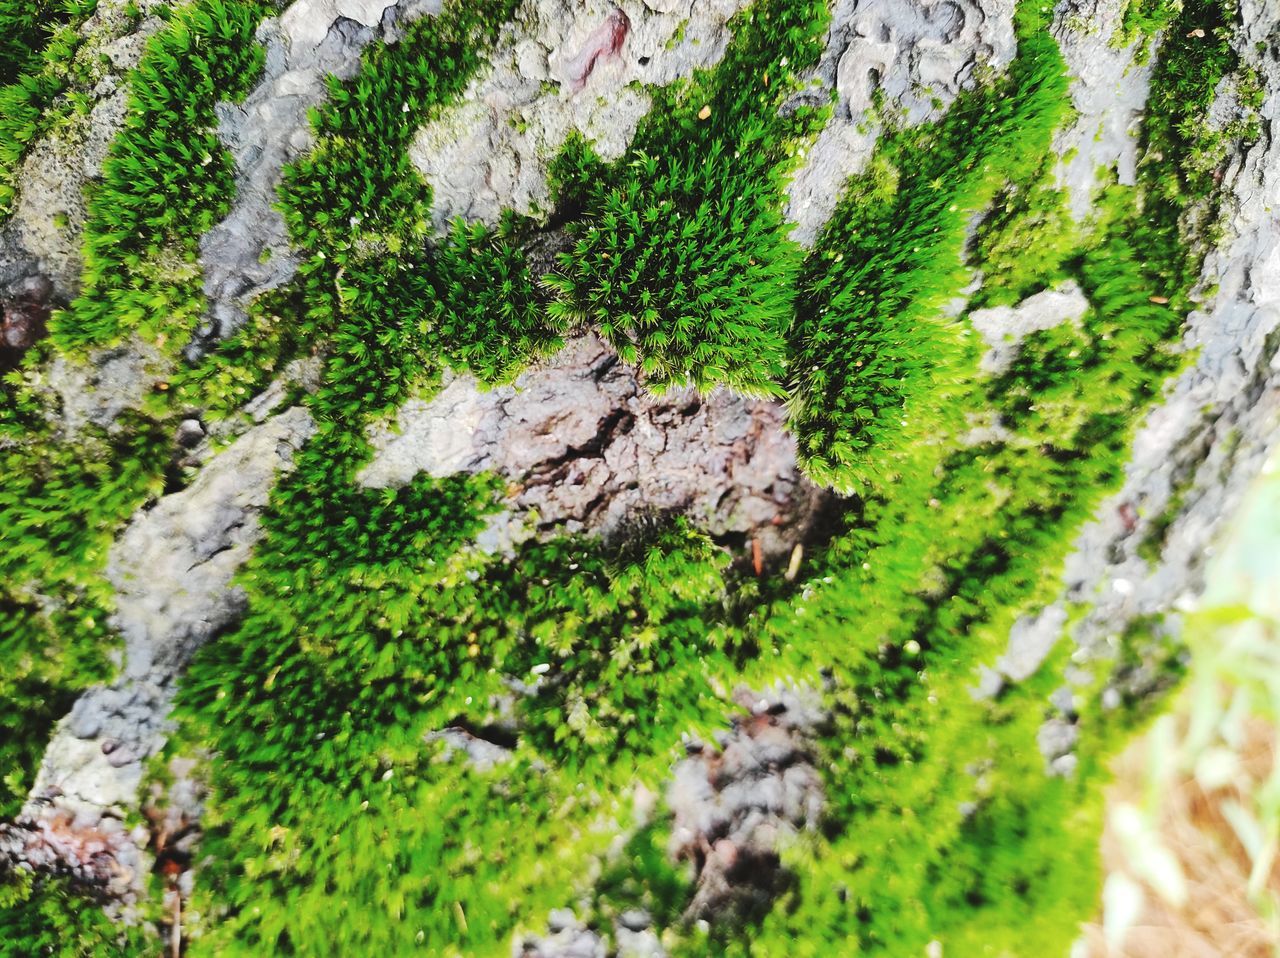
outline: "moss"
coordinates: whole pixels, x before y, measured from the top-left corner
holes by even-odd
[[[196,263],[199,237],[227,213],[234,187],[233,162],[217,137],[216,102],[244,95],[261,67],[263,51],[253,40],[254,29],[272,6],[255,0],[199,0],[173,14],[165,29],[150,39],[137,69],[129,77],[128,115],[103,164],[102,178],[89,195],[81,291],[68,309],[54,314],[50,334],[60,348],[71,351],[114,343],[131,331],[162,344],[174,355],[194,332],[205,305]]]
[[[997,195],[988,214],[976,231],[972,260],[982,264],[982,286],[969,303],[972,308],[1015,304],[1067,275],[1068,259],[1079,246],[1078,232],[1067,208],[1065,191],[1054,187],[1052,162],[1046,161],[1032,178],[1023,182],[1011,182]]]
[[[112,591],[101,575],[109,546],[120,524],[149,496],[158,492],[160,465],[166,454],[156,434],[144,428],[134,437],[93,436],[76,445],[59,445],[52,436],[28,436],[26,443],[0,449],[0,462],[7,479],[0,493],[0,528],[4,529],[5,548],[0,555],[0,652],[7,667],[0,681],[0,726],[5,732],[0,749],[0,809],[12,814],[33,782],[35,766],[53,726],[79,691],[111,675],[106,653],[116,640],[108,624]]]
[[[1184,0],[1127,0],[1123,7],[1119,29],[1113,34],[1111,41],[1114,46],[1125,46],[1135,43],[1141,44],[1135,52],[1135,61],[1144,65],[1150,57],[1150,41],[1158,35],[1168,32],[1184,9]]]
[[[520,917],[561,904],[560,892],[611,839],[612,829],[587,826],[624,818],[626,807],[610,796],[634,777],[656,786],[684,730],[710,722],[725,706],[708,688],[707,664],[716,654],[706,612],[722,606],[724,555],[684,527],[660,530],[650,546],[619,556],[571,539],[529,546],[512,562],[456,549],[473,531],[492,485],[482,480],[419,481],[395,494],[348,495],[351,512],[288,509],[289,497],[315,496],[315,485],[284,487],[267,522],[272,551],[259,554],[240,575],[250,606],[244,624],[200,655],[180,696],[188,737],[218,750],[207,849],[215,855],[200,885],[217,895],[206,907],[235,909],[201,940],[214,954],[256,953],[285,941],[296,954],[320,954],[337,943],[343,950],[397,954],[421,945],[437,953],[502,954]],[[511,761],[483,774],[424,747],[424,735],[457,723],[484,735],[485,716],[505,692],[501,676],[523,677],[535,690],[514,704],[523,733]],[[300,786],[268,799],[239,787],[266,774],[286,777]]]
[[[140,929],[119,926],[108,918],[98,903],[77,893],[65,879],[37,881],[29,873],[18,871],[0,876],[0,958],[34,958],[39,955],[54,958],[98,958],[142,954],[146,939]]]
[[[36,0],[3,0],[0,4],[0,220],[10,212],[17,175],[28,148],[56,123],[59,114],[51,107],[72,81],[75,57],[83,41],[78,29],[96,8],[96,0]]]
[[[790,393],[791,421],[806,469],[819,480],[842,489],[864,491],[890,480],[896,469],[894,452],[947,428],[948,384],[962,374],[965,356],[956,325],[947,323],[942,308],[962,291],[970,276],[963,259],[970,218],[987,208],[1006,183],[1032,181],[1049,148],[1051,134],[1067,112],[1065,69],[1052,38],[1021,14],[1020,52],[1007,77],[992,87],[961,95],[941,123],[886,134],[878,145],[876,163],[852,183],[805,265],[793,328]]]
[[[815,133],[822,114],[807,107],[782,112],[783,101],[797,88],[796,73],[817,60],[828,18],[823,5],[759,2],[729,23],[734,38],[717,69],[697,71],[692,79],[654,92],[653,108],[640,125],[627,158],[607,168],[572,143],[553,176],[578,213],[568,228],[575,247],[560,256],[559,269],[546,279],[561,297],[549,307],[552,316],[569,325],[588,324],[616,349],[623,360],[639,365],[652,389],[693,385],[704,392],[721,383],[750,394],[780,394],[786,361],[786,339],[801,254],[782,218],[785,178],[794,164],[797,150]],[[742,83],[745,76],[761,76],[765,82]]]
[[[1175,229],[1178,218],[1195,199],[1215,193],[1215,178],[1226,161],[1228,143],[1237,136],[1258,135],[1247,124],[1229,134],[1208,127],[1208,112],[1221,81],[1239,68],[1239,60],[1230,42],[1238,17],[1236,0],[1186,0],[1172,8],[1178,12],[1163,42],[1152,78],[1142,137],[1144,151],[1142,175],[1154,217],[1165,221],[1163,229]],[[1245,77],[1246,99],[1249,83]]]

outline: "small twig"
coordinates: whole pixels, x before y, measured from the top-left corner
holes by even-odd
[[[799,571],[803,556],[803,545],[797,542],[792,551],[787,569],[784,575],[785,580],[789,582],[795,579]]]
[[[176,881],[172,885],[174,896],[174,918],[171,930],[171,952],[172,958],[181,958],[182,933],[181,928],[181,893]]]
[[[763,575],[763,556],[761,544],[758,538],[752,538],[752,552],[753,566],[756,576],[759,577]]]
[[[455,900],[453,904],[454,905],[455,915],[458,925],[463,935],[467,935],[468,929],[467,920],[461,902]]]

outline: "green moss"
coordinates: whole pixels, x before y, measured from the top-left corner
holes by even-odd
[[[1119,28],[1111,38],[1112,45],[1124,46],[1141,41],[1139,48],[1135,52],[1135,61],[1144,65],[1150,57],[1149,42],[1159,34],[1167,33],[1184,9],[1183,0],[1128,0],[1124,5]]]
[[[1145,189],[1158,217],[1173,221],[1196,198],[1210,195],[1216,190],[1215,177],[1225,163],[1228,143],[1240,136],[1257,138],[1257,131],[1248,124],[1232,131],[1218,131],[1208,127],[1207,117],[1220,81],[1238,69],[1239,61],[1230,41],[1238,19],[1236,0],[1186,0],[1169,8],[1177,14],[1164,39],[1152,77],[1142,140],[1145,149],[1143,174]],[[1250,101],[1248,78],[1242,76],[1246,109]]]
[[[575,145],[555,176],[578,216],[568,227],[575,247],[560,256],[560,269],[546,280],[562,297],[550,306],[551,315],[570,325],[585,324],[598,331],[625,361],[639,365],[652,389],[692,385],[706,391],[721,383],[750,394],[780,394],[800,251],[782,218],[785,178],[801,145],[816,131],[819,114],[807,107],[783,116],[779,108],[796,87],[795,73],[816,60],[825,34],[827,13],[821,5],[760,2],[730,23],[734,39],[720,65],[658,92],[627,157],[607,169]],[[773,77],[772,82],[742,83],[743,76]]]
[[[437,345],[436,349],[454,368],[469,369],[480,379],[491,384],[512,379],[531,358],[554,352],[563,342],[549,324],[541,297],[536,290],[526,254],[519,243],[521,229],[514,217],[507,217],[495,231],[479,223],[467,227],[457,220],[448,237],[435,248],[433,259],[424,271],[430,276],[433,310],[420,321],[419,331]]]
[[[94,12],[97,0],[1,0],[0,5],[0,220],[10,212],[16,178],[27,149],[57,122],[58,113],[50,108],[71,82],[76,54],[82,42],[77,28]]]
[[[145,938],[140,929],[122,927],[109,920],[98,903],[77,893],[65,879],[52,879],[37,882],[29,873],[19,871],[0,876],[0,958],[98,958],[142,954]]]
[[[217,749],[207,849],[215,855],[200,884],[215,895],[205,912],[233,908],[201,941],[214,954],[259,953],[264,946],[317,955],[329,949],[395,955],[421,946],[437,954],[503,954],[517,922],[563,903],[563,893],[592,857],[601,855],[626,807],[610,796],[632,779],[658,784],[684,730],[709,724],[725,707],[708,686],[707,666],[716,650],[706,611],[724,607],[723,554],[683,526],[663,530],[627,555],[610,555],[597,545],[564,540],[528,546],[510,562],[457,548],[474,533],[493,486],[486,479],[420,480],[398,492],[346,494],[349,512],[337,515],[331,497],[318,509],[315,484],[289,479],[265,521],[272,551],[259,553],[239,576],[250,605],[243,625],[201,653],[180,695],[188,739]],[[486,774],[440,757],[423,736],[458,722],[481,733],[492,704],[505,695],[502,675],[536,682],[536,692],[515,702],[522,739],[511,761]],[[241,788],[266,775],[299,784],[271,798]]]
[[[81,690],[110,676],[106,653],[115,640],[107,621],[113,592],[101,575],[109,546],[120,524],[150,495],[156,494],[165,453],[157,435],[144,427],[134,436],[91,435],[73,446],[48,435],[27,436],[27,442],[0,449],[0,463],[7,479],[0,491],[0,526],[5,544],[0,557],[0,650],[6,667],[0,681],[0,779],[0,812],[15,812],[33,781],[35,767],[53,725]]]
[[[961,291],[970,277],[963,258],[970,218],[988,207],[1005,184],[1033,181],[1049,149],[1051,135],[1068,111],[1064,66],[1052,38],[1021,14],[1020,51],[1007,76],[989,88],[962,95],[940,123],[884,135],[871,168],[853,182],[806,264],[792,333],[791,420],[806,469],[819,480],[845,490],[877,488],[896,471],[895,453],[947,428],[948,384],[963,374],[966,357],[955,324],[947,322],[942,308]]]
[[[197,262],[199,237],[228,212],[234,188],[233,162],[217,137],[216,102],[243,96],[261,67],[263,51],[252,39],[258,22],[273,7],[257,0],[198,0],[174,13],[165,29],[148,40],[141,62],[129,79],[128,111],[123,130],[115,137],[103,165],[102,179],[89,193],[81,293],[67,310],[56,313],[50,331],[60,349],[75,350],[113,343],[132,331],[159,342],[175,353],[193,333],[205,308]]]
[[[973,261],[982,264],[982,285],[970,302],[970,308],[1015,304],[1067,275],[1067,261],[1079,246],[1078,231],[1066,206],[1066,193],[1053,186],[1053,163],[1047,160],[1034,177],[1026,182],[1011,182],[996,198],[988,215],[978,227],[974,241]]]
[[[763,3],[730,24],[735,38],[719,67],[657,93],[652,112],[638,130],[630,162],[600,174],[579,226],[570,230],[581,237],[575,251],[562,257],[563,275],[551,278],[567,297],[566,315],[590,321],[626,358],[638,362],[656,388],[690,382],[703,390],[723,381],[742,392],[779,394],[786,360],[785,332],[789,325],[800,254],[780,216],[785,178],[794,165],[797,152],[817,130],[823,115],[805,107],[782,117],[781,104],[796,88],[795,76],[817,57],[825,33],[827,13],[820,6]],[[761,77],[759,85],[740,82],[746,75]]]

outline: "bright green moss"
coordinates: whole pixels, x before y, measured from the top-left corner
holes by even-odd
[[[988,88],[961,95],[941,123],[886,134],[868,171],[855,179],[805,265],[792,333],[791,420],[806,469],[819,480],[845,490],[876,488],[895,473],[895,453],[945,428],[948,384],[963,373],[964,353],[942,308],[959,294],[970,276],[963,259],[971,216],[986,209],[1006,183],[1031,181],[1049,151],[1050,137],[1068,110],[1063,62],[1050,35],[1021,13],[1020,50],[1006,77]]]
[[[14,812],[33,782],[35,765],[54,724],[81,690],[111,674],[105,653],[115,639],[107,623],[112,591],[101,575],[109,546],[120,525],[148,496],[156,494],[165,453],[157,435],[144,426],[132,437],[87,436],[73,447],[43,433],[28,437],[26,442],[0,449],[0,470],[7,478],[0,491],[0,650],[5,666],[0,685],[0,811]]]
[[[970,308],[1015,304],[1066,276],[1067,261],[1079,245],[1078,230],[1067,211],[1065,192],[1053,186],[1053,162],[1048,160],[1030,181],[1012,182],[998,194],[989,213],[977,229],[971,260],[980,264],[983,272],[982,285],[970,301]]]
[[[1124,5],[1119,29],[1112,38],[1112,43],[1118,46],[1141,42],[1134,58],[1140,63],[1146,63],[1149,57],[1149,42],[1157,35],[1167,32],[1184,9],[1184,0],[1129,0]]]
[[[723,383],[748,394],[776,394],[785,367],[784,334],[799,260],[798,251],[784,237],[776,199],[732,192],[736,183],[716,149],[688,165],[642,156],[632,160],[634,173],[626,185],[596,198],[591,209],[592,222],[570,252],[561,255],[561,271],[547,278],[564,300],[551,304],[552,315],[569,325],[588,324],[616,349],[623,361],[638,365],[652,389],[693,385],[704,391]]]
[[[531,358],[552,353],[563,343],[549,325],[542,299],[535,288],[526,253],[519,244],[521,228],[514,218],[505,219],[495,231],[479,223],[467,227],[457,220],[448,237],[437,245],[429,267],[434,307],[432,314],[422,320],[419,331],[429,336],[452,367],[471,370],[480,380],[494,384],[512,379]]]
[[[344,518],[331,505],[291,508],[289,499],[315,496],[316,487],[287,480],[266,520],[271,552],[260,551],[240,576],[250,604],[246,621],[199,656],[180,695],[190,737],[218,750],[208,849],[216,854],[201,883],[216,895],[207,908],[234,907],[204,941],[211,954],[240,954],[273,946],[309,956],[339,945],[346,952],[397,954],[422,946],[432,953],[503,954],[517,921],[557,906],[589,859],[602,853],[626,807],[610,795],[633,779],[658,784],[682,732],[710,723],[725,707],[708,686],[708,659],[716,653],[706,611],[723,608],[725,556],[684,526],[658,530],[616,557],[594,544],[564,540],[528,546],[511,562],[463,550],[492,491],[485,479],[420,480],[398,492],[347,494],[352,509]],[[439,757],[423,736],[458,722],[479,732],[505,690],[502,675],[539,683],[535,694],[512,701],[523,743],[510,761],[485,774]],[[243,787],[266,776],[298,786],[266,798]]]
[[[65,715],[80,692],[91,683],[106,678],[109,670],[98,643],[103,637],[84,625],[84,620],[96,617],[91,607],[79,609],[79,622],[73,614],[47,616],[35,604],[22,604],[9,595],[0,597],[0,652],[6,664],[6,673],[0,685],[0,817],[8,818],[18,814],[35,780],[35,776],[52,728]]]
[[[462,92],[481,63],[481,53],[513,11],[516,0],[488,0],[478,3],[453,2],[440,15],[423,17],[409,24],[402,39],[393,46],[376,45],[364,55],[360,74],[349,83],[330,78],[328,104],[312,115],[319,140],[314,150],[286,169],[280,193],[291,237],[306,250],[322,250],[334,263],[343,264],[370,244],[393,255],[422,245],[430,226],[431,191],[411,164],[407,149],[417,129]]]

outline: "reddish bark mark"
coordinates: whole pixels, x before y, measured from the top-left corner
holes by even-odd
[[[601,57],[612,57],[618,54],[630,29],[630,22],[626,13],[615,7],[605,21],[588,36],[584,45],[576,57],[566,63],[566,69],[570,89],[575,93],[582,90]]]
[[[47,333],[47,321],[50,314],[49,298],[53,288],[45,277],[33,277],[23,282],[12,299],[0,303],[0,371],[6,371],[17,366],[23,354]]]

